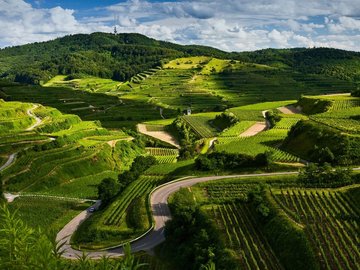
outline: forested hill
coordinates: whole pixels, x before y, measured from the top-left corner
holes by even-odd
[[[243,52],[238,54],[238,59],[247,62],[251,62],[284,68],[292,69],[303,73],[314,74],[321,74],[345,80],[360,82],[360,52],[355,52],[329,48],[313,48],[311,49],[299,48],[293,49],[267,49],[250,52]]]
[[[167,59],[172,59],[185,56],[194,56],[203,55],[221,58],[229,58],[230,54],[211,47],[191,45],[184,46],[162,41],[158,41],[139,34],[124,34],[94,33],[92,34],[82,34],[72,35],[46,42],[29,44],[21,46],[11,47],[0,50],[0,76],[19,82],[37,84],[42,81],[46,81],[55,75],[61,74],[65,75],[70,74],[77,75],[82,74],[110,78],[121,81],[127,80],[132,76],[142,71],[161,65],[161,61]]]
[[[91,34],[80,34],[67,36],[50,41],[0,49],[0,76],[18,82],[36,84],[47,81],[52,77],[59,74],[76,76],[86,75],[110,78],[120,81],[126,81],[136,74],[154,67],[159,66],[164,62],[178,57],[203,55],[219,58],[233,59],[267,65],[283,69],[288,69],[307,74],[320,74],[345,80],[360,82],[360,53],[328,48],[319,48],[307,49],[303,48],[289,49],[268,49],[251,52],[229,53],[211,47],[192,45],[181,45],[152,39],[140,34],[126,34],[95,33]]]

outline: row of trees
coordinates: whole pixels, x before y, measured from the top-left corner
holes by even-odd
[[[263,167],[268,166],[270,162],[269,153],[262,153],[255,156],[255,157],[244,154],[235,154],[223,152],[214,152],[209,154],[199,156],[195,161],[195,165],[196,169],[204,171],[230,170],[242,168],[257,167]]]
[[[333,168],[330,164],[326,163],[322,165],[318,165],[313,163],[308,165],[305,169],[300,172],[298,176],[298,182],[304,186],[313,187],[334,187],[348,185],[353,183],[352,173],[349,168],[340,168],[342,167]]]

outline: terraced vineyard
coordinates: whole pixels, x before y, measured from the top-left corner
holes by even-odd
[[[229,247],[235,251],[241,269],[283,269],[266,240],[257,228],[256,221],[252,218],[251,211],[246,205],[231,203],[229,204],[217,205],[208,210],[209,215],[216,220],[217,225],[220,229],[222,234],[226,236],[226,241]]]
[[[360,115],[360,106],[355,107],[350,107],[346,109],[339,110],[335,110],[328,112],[323,113],[314,115],[309,118],[312,120],[326,125],[349,133],[356,134],[360,132],[360,125],[359,120],[355,119]]]
[[[209,121],[214,119],[216,115],[216,114],[212,113],[212,114],[201,115],[183,116],[182,118],[192,129],[200,138],[208,138],[215,137],[217,134],[217,130],[213,127],[210,125]]]
[[[125,214],[127,209],[130,204],[136,197],[143,196],[148,193],[153,189],[157,182],[158,182],[163,178],[154,176],[143,176],[128,186],[124,192],[119,197],[104,213],[102,217],[102,221],[104,225],[111,226],[120,226],[123,221],[124,223]]]
[[[253,121],[240,121],[233,126],[223,131],[219,136],[222,137],[238,137],[238,136],[249,128],[257,122]]]
[[[317,255],[322,269],[359,269],[360,265],[359,234],[358,236],[359,228],[359,212],[357,206],[350,198],[340,191],[318,190],[292,189],[273,190],[272,193],[278,203],[287,211],[291,211],[291,218],[296,218],[296,221],[304,225],[308,238],[312,243]]]
[[[218,140],[219,144],[216,145],[216,151],[223,151],[231,153],[242,153],[246,154],[255,155],[266,152],[272,152],[272,155],[275,161],[284,162],[299,162],[299,158],[277,148],[273,145],[279,144],[287,135],[287,129],[270,129],[272,130],[265,131],[251,137],[236,138],[232,137],[219,137]]]
[[[155,157],[160,164],[165,163],[173,163],[177,161],[177,157],[179,156],[179,150],[175,149],[165,148],[146,148],[147,153],[150,155]]]

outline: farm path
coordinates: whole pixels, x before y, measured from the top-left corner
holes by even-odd
[[[34,124],[26,129],[26,131],[30,131],[34,129],[41,124],[42,120],[33,113],[34,110],[40,106],[38,105],[34,105],[32,108],[27,110],[27,114],[31,117],[35,119],[35,124]]]
[[[268,127],[266,123],[264,122],[257,122],[252,126],[242,133],[241,132],[240,137],[249,137],[254,136],[263,131],[267,130]]]
[[[170,144],[174,146],[179,149],[180,149],[180,145],[178,143],[172,135],[165,131],[148,131],[145,124],[138,124],[137,127],[138,131],[141,133],[149,136],[160,140]]]
[[[265,120],[262,122],[257,122],[252,126],[238,136],[242,137],[249,137],[257,135],[257,134],[266,130],[270,128],[270,124],[266,118],[266,114],[267,110],[261,112]]]
[[[12,153],[14,154],[10,154],[7,161],[6,162],[6,163],[1,166],[0,167],[0,172],[11,165],[14,161],[16,157],[16,154],[18,153]]]
[[[293,105],[290,105],[286,106],[277,108],[281,113],[286,114],[301,114],[301,111],[294,106]]]

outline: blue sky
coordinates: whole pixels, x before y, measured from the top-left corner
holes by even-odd
[[[228,51],[245,51],[266,48],[315,47],[332,47],[360,51],[360,0],[220,0],[216,1],[210,0],[156,0],[79,0],[0,0],[0,47],[16,45],[39,41],[43,41],[74,33],[111,32],[115,24],[119,32],[137,32],[158,39],[184,44],[198,44],[212,46]]]

